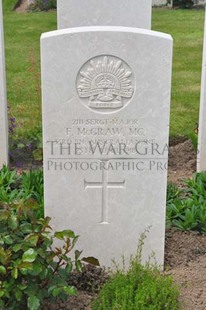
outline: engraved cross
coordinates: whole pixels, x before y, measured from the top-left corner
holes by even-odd
[[[94,189],[101,188],[102,190],[101,209],[102,209],[101,216],[101,224],[109,224],[108,219],[108,188],[124,189],[125,187],[125,180],[124,180],[120,182],[109,182],[108,179],[108,173],[103,168],[102,173],[102,181],[100,182],[89,182],[84,179],[84,188],[85,190],[90,188]]]

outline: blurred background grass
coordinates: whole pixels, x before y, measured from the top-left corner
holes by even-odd
[[[40,76],[40,39],[41,33],[56,30],[56,11],[32,13],[17,13],[12,10],[16,0],[3,0],[6,59],[8,102],[10,109],[10,115],[16,119],[18,136],[26,136],[37,127],[41,126],[41,99]],[[198,121],[200,94],[201,72],[203,40],[204,16],[204,10],[177,10],[153,8],[152,29],[154,30],[164,32],[171,34],[174,40],[173,76],[172,83],[172,96],[170,134],[172,138],[180,135],[189,136],[194,130]]]

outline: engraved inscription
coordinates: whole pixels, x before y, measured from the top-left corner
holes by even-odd
[[[95,57],[84,64],[80,70],[77,77],[77,91],[79,96],[86,106],[98,112],[110,112],[118,110],[124,107],[129,101],[132,97],[134,92],[134,79],[132,71],[128,65],[124,61],[119,58],[114,56],[109,56],[103,55]]]
[[[101,220],[100,224],[109,224],[108,215],[108,188],[112,188],[123,189],[125,188],[125,178],[123,181],[117,182],[112,182],[108,181],[108,172],[103,169],[102,172],[102,181],[98,182],[89,182],[85,180],[84,181],[84,189],[93,188],[95,189],[100,188],[102,189],[101,206]]]

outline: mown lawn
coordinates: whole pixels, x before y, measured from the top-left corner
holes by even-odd
[[[183,135],[190,135],[194,130],[198,121],[199,111],[200,92],[201,74],[203,40],[204,18],[204,10],[177,10],[155,9],[153,11],[153,19],[152,28],[155,30],[169,33],[173,36],[174,44],[173,71],[172,92],[171,118],[170,133],[172,136]]]
[[[41,125],[41,100],[40,77],[40,39],[41,33],[56,29],[56,12],[42,13],[15,13],[10,10],[16,0],[4,0],[3,2],[5,11],[4,20],[5,39],[6,59],[7,82],[8,100],[8,104],[11,108],[11,116],[15,117],[18,127],[18,135],[26,135],[37,126]]]
[[[11,108],[11,114],[16,118],[18,126],[18,134],[25,136],[35,128],[41,124],[41,104],[40,81],[40,70],[39,41],[41,33],[56,29],[56,12],[42,13],[17,13],[10,11],[16,0],[3,0],[6,55],[8,101]],[[201,71],[204,15],[204,10],[180,10],[154,9],[152,27],[155,30],[170,33],[174,39],[174,54],[173,71],[172,94],[171,121],[170,132],[171,136],[184,135],[189,135],[193,132],[198,120],[200,91]]]

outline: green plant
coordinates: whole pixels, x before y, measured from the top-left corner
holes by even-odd
[[[173,183],[169,183],[167,187],[167,202],[171,202],[175,200],[175,199],[180,197],[182,191],[174,184]]]
[[[32,150],[32,155],[35,161],[36,160],[42,161],[43,159],[43,151],[42,134],[42,128],[40,125],[30,132],[27,139],[31,142],[26,144],[28,145],[26,146],[31,146]]]
[[[43,155],[42,134],[42,129],[39,125],[27,133],[23,138],[16,133],[13,134],[10,139],[10,159],[13,160],[17,157],[24,157],[22,158],[29,157],[34,159],[32,160],[38,161],[42,161],[43,159]]]
[[[0,171],[0,189],[5,189],[5,191],[9,192],[13,191],[12,190],[15,186],[19,180],[19,176],[17,175],[16,171],[13,171],[9,169],[5,164]]]
[[[141,263],[142,251],[145,235],[143,234],[140,239],[136,257],[132,258],[127,272],[118,269],[116,273],[111,278],[103,287],[96,300],[93,301],[92,306],[92,310],[135,310],[139,309],[144,310],[175,310],[179,309],[179,304],[178,299],[179,293],[177,289],[174,285],[171,277],[165,276],[161,274],[157,267],[153,266],[148,262],[144,267]]]
[[[20,175],[17,175],[16,171],[12,171],[5,165],[0,171],[0,206],[8,207],[17,205],[21,205],[29,203],[29,204],[34,206],[38,205],[38,208],[34,208],[37,217],[43,217],[44,214],[43,209],[44,205],[43,194],[43,174],[42,170],[35,170],[28,172],[24,172]]]
[[[201,203],[204,201],[206,201],[206,173],[204,172],[202,173],[198,173],[194,174],[193,178],[191,179],[186,180],[185,183],[187,186],[187,188],[185,190],[186,193],[194,198],[198,199]]]
[[[198,173],[193,176],[193,178],[185,181],[186,188],[180,191],[176,186],[172,185],[168,185],[167,204],[167,214],[166,212],[167,226],[170,227],[175,227],[181,230],[193,230],[197,231],[201,233],[206,233],[206,173]]]
[[[198,137],[197,133],[193,132],[192,132],[188,134],[188,137],[191,141],[193,145],[195,151],[197,152],[198,148]],[[197,129],[196,127],[195,131]]]
[[[166,219],[167,227],[171,227],[172,226],[172,222],[182,214],[182,210],[184,209],[184,205],[181,198],[182,192],[176,185],[172,184],[168,184],[167,189],[167,206]]]
[[[66,296],[76,294],[76,288],[67,284],[74,263],[77,270],[81,271],[82,267],[80,258],[81,252],[76,249],[74,261],[69,257],[70,253],[79,238],[71,230],[65,230],[54,234],[51,232],[50,221],[49,217],[37,219],[34,210],[34,206],[28,204],[2,208],[0,210],[0,309],[12,310],[24,308],[34,310],[38,309],[45,298],[50,298],[52,300],[59,298],[65,300]],[[53,243],[55,239],[60,239],[62,243],[62,247],[52,247]]]
[[[15,171],[11,171],[7,166],[3,166],[3,167],[0,171],[0,205],[4,204],[8,204],[12,203],[17,200],[20,200],[22,197],[18,190],[19,186],[19,178],[16,172]]]
[[[43,195],[43,174],[42,170],[33,170],[35,171],[26,172],[28,173],[24,172],[23,173],[21,177],[22,181],[22,189],[25,196],[29,195],[32,199],[33,197],[37,202],[40,208],[42,209],[44,204]]]
[[[40,305],[46,297],[52,301],[57,298],[64,299],[69,295],[75,294],[76,290],[72,285],[68,285],[69,278],[74,265],[79,272],[82,268],[82,263],[80,259],[81,252],[76,250],[72,261],[70,254],[79,238],[70,230],[66,230],[59,232],[53,234],[50,225],[50,217],[43,218],[43,174],[41,170],[32,171],[18,175],[15,171],[11,171],[8,167],[4,166],[0,171],[0,310],[17,310],[21,308],[33,310],[39,309]],[[82,261],[90,263],[94,265],[98,265],[98,261],[92,257],[87,258],[83,258]],[[54,248],[53,242],[55,243],[58,238],[63,246]]]

